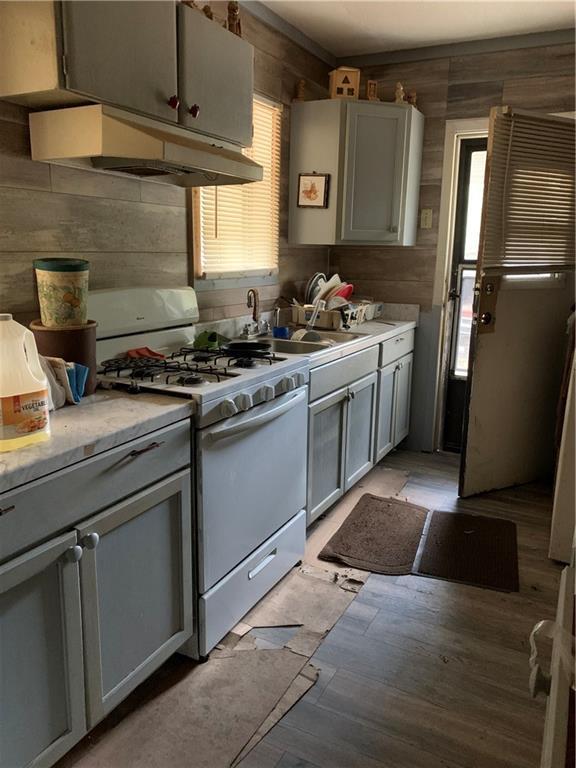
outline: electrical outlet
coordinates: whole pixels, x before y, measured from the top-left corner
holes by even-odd
[[[431,208],[421,209],[420,225],[421,229],[431,229],[433,220],[433,211]]]

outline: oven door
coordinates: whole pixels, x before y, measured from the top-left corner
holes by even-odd
[[[307,388],[303,387],[244,413],[197,432],[197,514],[199,537],[199,570],[200,592],[203,593],[215,584],[283,525],[305,507],[307,452]]]

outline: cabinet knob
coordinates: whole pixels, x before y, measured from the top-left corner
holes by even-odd
[[[168,99],[167,103],[172,109],[176,110],[179,108],[180,104],[180,100],[178,96],[179,95],[173,95]]]
[[[81,546],[89,550],[94,550],[98,546],[100,539],[99,535],[95,532],[91,532],[85,536],[81,539]]]
[[[198,118],[200,111],[200,106],[197,104],[193,104],[188,110],[189,114],[195,119]]]
[[[82,557],[83,551],[82,547],[78,545],[73,545],[67,549],[65,554],[66,558],[69,562],[79,562]]]

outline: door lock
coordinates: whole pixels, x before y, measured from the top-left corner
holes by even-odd
[[[489,312],[485,312],[480,315],[480,323],[486,326],[491,324],[493,318],[491,313]]]

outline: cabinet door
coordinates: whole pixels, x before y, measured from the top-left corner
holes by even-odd
[[[347,389],[343,388],[309,406],[308,473],[308,492],[307,496],[308,516],[308,525],[312,522],[344,493],[344,468],[346,421]]]
[[[66,58],[66,84],[68,88],[98,100],[176,122],[177,118],[177,104],[172,107],[167,102],[177,94],[176,14],[174,2],[137,0],[130,2],[115,0],[104,2],[88,0],[71,0],[62,4],[64,50]]]
[[[181,4],[178,9],[179,17],[178,33],[179,41],[179,80],[181,101],[180,118],[182,124],[199,132],[244,146],[250,146],[252,142],[253,58],[253,48],[249,43],[224,29],[197,11]]]
[[[84,553],[81,562],[81,577],[88,719],[89,728],[94,725],[188,639],[192,632],[192,618],[190,472],[184,471],[170,478],[96,516],[77,528]]]
[[[398,243],[401,223],[404,170],[406,163],[408,111],[403,107],[390,107],[382,111],[382,105],[359,102],[347,104],[344,201],[341,240]]]
[[[378,372],[378,395],[376,437],[375,462],[379,461],[393,448],[394,442],[394,422],[395,388],[396,382],[397,364],[396,363],[383,367]]]
[[[413,360],[413,354],[409,354],[399,360],[397,364],[396,379],[395,408],[394,431],[394,447],[409,434],[410,418],[410,410],[411,388]]]
[[[51,766],[74,745],[85,732],[84,694],[78,558],[83,552],[76,544],[76,535],[70,532],[0,566],[0,675],[1,681],[0,710],[0,764],[9,768]]]
[[[360,478],[370,470],[374,462],[374,441],[377,383],[377,376],[376,372],[350,385],[348,389],[348,398],[346,444],[345,479],[345,491],[349,490]]]

